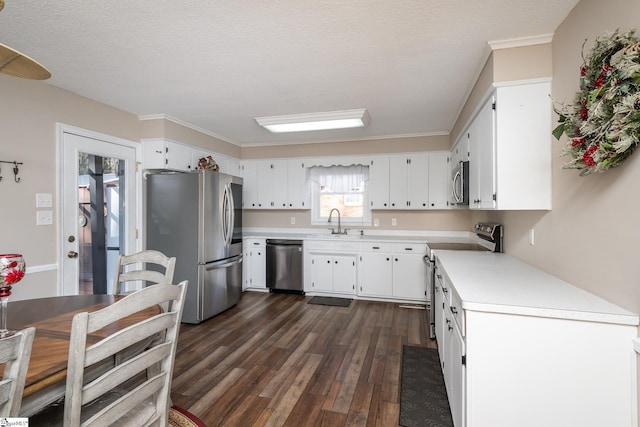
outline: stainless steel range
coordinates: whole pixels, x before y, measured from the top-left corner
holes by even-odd
[[[435,250],[455,250],[478,251],[503,252],[503,226],[499,224],[489,223],[477,223],[473,228],[474,236],[467,238],[433,238],[428,240],[427,245],[427,252],[424,258],[427,265],[427,287],[432,307],[428,310],[430,338],[435,338],[435,311],[434,304],[436,267],[435,266]]]

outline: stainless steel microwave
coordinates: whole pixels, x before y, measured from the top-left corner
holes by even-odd
[[[454,165],[451,172],[450,182],[449,201],[449,205],[469,205],[469,161],[461,161]]]

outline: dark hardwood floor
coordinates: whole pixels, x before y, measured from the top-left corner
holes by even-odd
[[[354,300],[348,308],[306,304],[310,297],[286,294],[245,292],[240,303],[231,309],[199,325],[182,324],[175,363],[172,396],[174,404],[191,411],[209,426],[398,426],[400,369],[403,344],[434,347],[436,343],[428,338],[426,310],[401,308],[399,304]]]

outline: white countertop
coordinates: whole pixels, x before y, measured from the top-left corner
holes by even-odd
[[[329,230],[309,229],[290,230],[276,229],[262,230],[250,229],[243,231],[243,238],[295,239],[302,240],[322,240],[345,241],[357,242],[362,241],[404,242],[423,243],[430,241],[468,241],[470,233],[466,232],[428,232],[424,233],[400,231],[397,234],[392,231],[376,231],[366,230],[362,236],[358,230],[350,230],[348,235],[334,235],[330,234]]]
[[[515,314],[631,325],[638,326],[639,316],[530,265],[505,254],[488,252],[436,250],[436,256],[440,261],[446,273],[462,302],[462,307],[466,310]]]

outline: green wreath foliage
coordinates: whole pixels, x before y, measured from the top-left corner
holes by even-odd
[[[597,38],[590,52],[583,61],[580,71],[580,90],[576,93],[573,103],[568,105],[556,103],[554,108],[559,117],[559,124],[552,133],[559,140],[564,133],[568,140],[561,154],[571,156],[571,160],[562,167],[580,170],[581,176],[604,171],[622,164],[632,153],[640,141],[640,40],[635,34],[635,29],[622,34],[618,29],[613,33]]]

